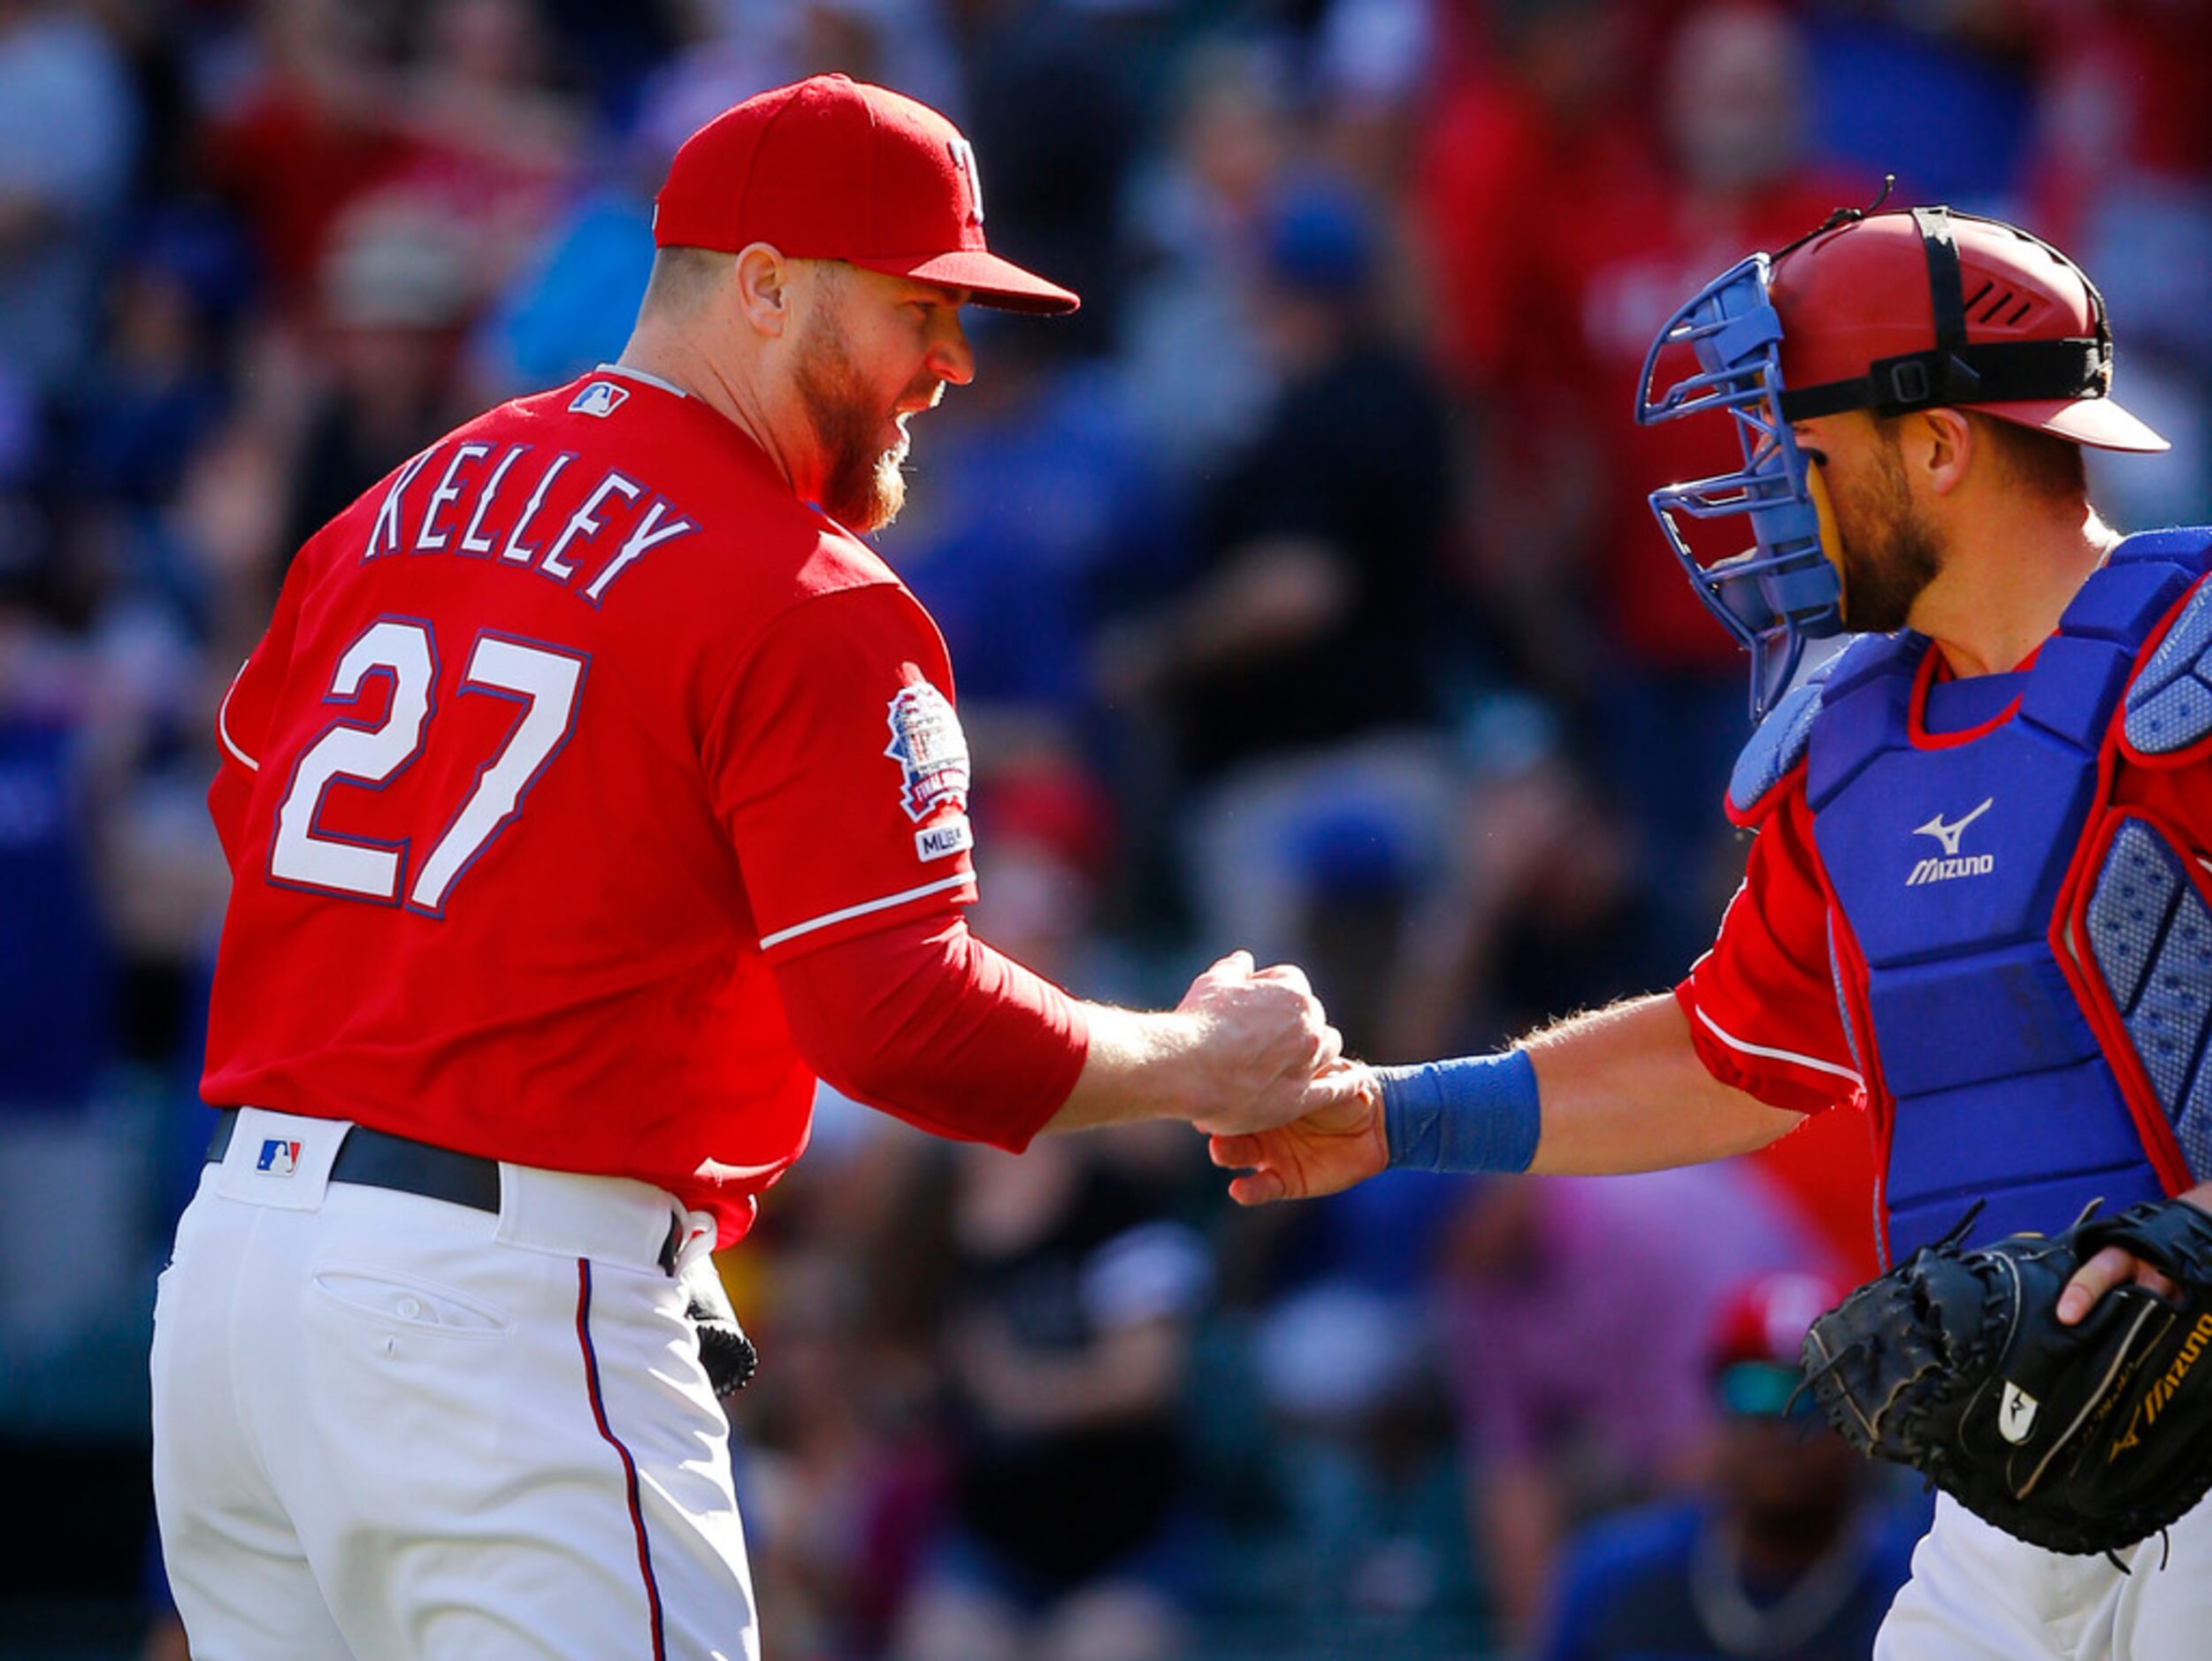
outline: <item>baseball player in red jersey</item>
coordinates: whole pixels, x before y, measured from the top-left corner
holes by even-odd
[[[886,90],[823,76],[739,104],[685,142],[659,197],[653,281],[623,359],[563,388],[500,406],[413,456],[299,550],[268,631],[220,708],[224,764],[210,800],[235,877],[215,983],[203,1093],[223,1117],[159,1292],[153,1355],[156,1488],[167,1565],[195,1654],[226,1657],[754,1656],[758,1640],[720,1409],[687,1306],[713,1248],[744,1234],[759,1193],[800,1154],[816,1077],[939,1134],[1019,1149],[1040,1131],[1174,1115],[1220,1132],[1259,1129],[1349,1098],[1336,1038],[1297,971],[1223,959],[1163,1015],[1083,1005],[967,934],[961,909],[975,897],[967,754],[942,642],[922,608],[857,536],[896,513],[907,418],[975,371],[960,304],[1067,312],[1076,296],[987,252],[974,153],[942,116]]]
[[[1654,491],[1651,501],[1697,593],[1752,657],[1758,726],[1729,781],[1728,816],[1757,835],[1713,947],[1673,990],[1568,1020],[1503,1053],[1380,1070],[1361,1105],[1212,1144],[1244,1203],[1329,1193],[1396,1163],[1437,1169],[1599,1173],[1691,1163],[1769,1144],[1805,1114],[1861,1100],[1877,1140],[1871,1217],[1883,1253],[1896,1261],[1953,1230],[1970,1242],[2064,1230],[2093,1201],[2112,1211],[2170,1198],[2212,1208],[2212,526],[2119,534],[2091,506],[2081,449],[2155,453],[2167,442],[2112,399],[2113,337],[2101,293],[2060,250],[2016,227],[1939,207],[1841,212],[1775,255],[1753,254],[1700,289],[1665,325],[1647,358],[1639,420],[1723,419],[1736,428],[1740,470]],[[1874,1646],[1878,1661],[2150,1661],[2204,1653],[2212,1611],[2212,1504],[2200,1500],[2167,1531],[2107,1556],[2058,1554],[2009,1535],[1945,1496]],[[2172,1290],[2153,1262],[2108,1245],[2075,1270],[2051,1313],[2073,1324],[2124,1282]],[[1754,547],[1706,563],[1678,521],[1749,517]],[[1790,688],[1806,639],[1848,630],[1859,638]]]

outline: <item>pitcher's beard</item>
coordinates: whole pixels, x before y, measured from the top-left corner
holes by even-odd
[[[893,448],[881,449],[877,435],[884,415],[869,399],[838,339],[828,331],[816,331],[804,348],[793,379],[828,461],[819,507],[840,524],[857,532],[871,532],[892,523],[904,504],[905,483],[901,467],[908,448],[904,434]]]

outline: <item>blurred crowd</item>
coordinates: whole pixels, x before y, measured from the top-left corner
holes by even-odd
[[[945,627],[977,765],[978,933],[1087,995],[1158,1005],[1230,945],[1305,964],[1356,1051],[1384,1061],[1484,1047],[1549,1016],[1673,981],[1708,939],[1742,858],[1717,808],[1747,723],[1742,666],[1649,523],[1645,492],[1726,462],[1725,433],[1634,427],[1630,402],[1653,331],[1707,277],[1879,190],[2017,219],[2069,249],[2105,287],[2126,401],[2176,441],[2171,455],[2093,470],[2093,494],[2123,528],[2212,517],[2212,0],[0,0],[0,1434],[33,1531],[61,1449],[142,1458],[151,1282],[209,1129],[195,1092],[204,991],[227,877],[203,808],[221,690],[262,628],[292,550],[332,512],[457,419],[615,356],[645,284],[651,195],[680,139],[728,103],[804,73],[839,68],[942,107],[975,141],[995,248],[1083,293],[1069,320],[971,317],[981,373],[917,425],[908,510],[878,544]],[[767,1358],[733,1419],[769,1653],[783,1661],[1142,1661],[1162,1657],[1537,1654],[1595,1661],[1682,1625],[1726,1654],[1860,1656],[1917,1521],[1787,1408],[1787,1363],[1818,1291],[1871,1267],[1864,1131],[1841,1112],[1744,1164],[1606,1182],[1385,1178],[1330,1203],[1236,1213],[1187,1130],[1058,1140],[1019,1158],[936,1143],[825,1094],[812,1149],[723,1269]],[[115,1549],[81,1581],[136,1621],[161,1606],[137,1488],[106,1507]],[[0,1624],[54,1590],[28,1551],[0,1574]]]

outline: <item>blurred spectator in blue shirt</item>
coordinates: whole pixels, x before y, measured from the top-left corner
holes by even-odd
[[[90,688],[85,662],[31,605],[25,586],[29,572],[0,569],[0,1106],[10,1111],[79,1108],[87,1101],[107,1049],[111,964],[88,860],[93,828],[86,769]],[[12,540],[28,527],[11,517],[4,533]]]
[[[41,392],[54,393],[80,371],[89,351],[101,285],[100,256],[130,180],[139,122],[137,110],[120,57],[103,28],[76,9],[34,0],[0,0],[0,376],[17,378]]]
[[[613,178],[589,188],[558,218],[533,256],[524,260],[516,279],[497,299],[472,341],[471,371],[484,399],[490,402],[559,385],[619,356],[642,298],[654,256],[650,187],[641,192],[624,179]]]
[[[1799,1394],[1798,1349],[1810,1321],[1841,1298],[1848,1288],[1825,1275],[1788,1273],[1758,1277],[1739,1285],[1721,1308],[1708,1343],[1709,1378],[1722,1411],[1711,1477],[1698,1494],[1599,1521],[1570,1543],[1553,1596],[1550,1626],[1539,1653],[1543,1661],[1861,1661],[1872,1653],[1874,1633],[1909,1572],[1911,1547],[1925,1519],[1875,1500],[1868,1466],[1821,1421],[1809,1393]]]
[[[1083,296],[1083,308],[1057,325],[1056,332],[1087,352],[1103,352],[1113,343],[1127,271],[1117,218],[1134,146],[1135,129],[1114,40],[1104,26],[1105,9],[1058,4],[1053,0],[963,0],[953,9],[965,52],[967,83],[962,123],[978,155],[989,158],[981,190],[991,218],[991,246],[1016,262],[1054,272]]]
[[[138,508],[154,508],[174,496],[194,451],[210,433],[226,406],[226,378],[222,355],[230,326],[253,295],[252,274],[233,228],[214,212],[179,209],[157,215],[120,264],[109,290],[110,326],[77,394],[70,483],[87,494]]]
[[[106,1217],[86,1251],[84,1208],[117,1190],[100,1173],[128,1164],[101,1146],[91,1128],[91,1105],[111,1053],[115,970],[90,858],[101,827],[93,764],[103,695],[88,656],[47,611],[54,570],[42,524],[12,501],[0,506],[0,1378],[14,1387],[86,1326],[88,1297],[112,1290],[117,1258],[128,1252],[120,1218]]]
[[[1975,4],[1932,6],[1920,0],[1816,0],[1803,9],[1810,38],[1810,100],[1817,149],[1825,160],[1872,180],[1894,171],[1908,201],[1949,203],[1994,211],[2017,185],[2032,127],[2034,51],[2044,13],[2164,8]]]
[[[1729,1291],[1744,1274],[1818,1266],[1822,1259],[1797,1219],[1739,1162],[1605,1178],[1493,1179],[1472,1187],[1447,1251],[1440,1313],[1462,1427],[1473,1527],[1497,1608],[1512,1629],[1526,1632],[1539,1606],[1565,1532],[1587,1515],[1644,1498],[1688,1477],[1718,1412],[1708,1382],[1706,1338]]]
[[[1466,1625],[1480,1602],[1435,1355],[1433,1329],[1415,1300],[1391,1297],[1347,1277],[1322,1282],[1285,1297],[1260,1315],[1253,1337],[1254,1397],[1266,1412],[1256,1430],[1267,1438],[1266,1471],[1281,1509],[1282,1527],[1251,1573],[1267,1606],[1326,1631],[1358,1620],[1385,1654],[1439,1621]],[[1251,1412],[1241,1395],[1236,1411]]]
[[[939,624],[959,667],[961,708],[971,727],[1008,716],[1044,721],[1063,735],[1080,736],[1091,726],[1089,666],[1093,634],[1102,616],[1171,570],[1175,536],[1155,477],[1146,466],[1117,385],[1093,364],[1068,363],[1045,330],[999,327],[981,318],[968,325],[990,366],[973,386],[951,394],[938,425],[918,440],[914,465],[930,483],[881,540],[886,553]]]

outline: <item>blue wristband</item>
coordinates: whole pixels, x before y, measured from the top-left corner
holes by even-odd
[[[1533,1164],[1540,1133],[1539,1089],[1534,1068],[1525,1052],[1517,1051],[1374,1070],[1381,1086],[1389,1166],[1441,1172],[1522,1174]]]

